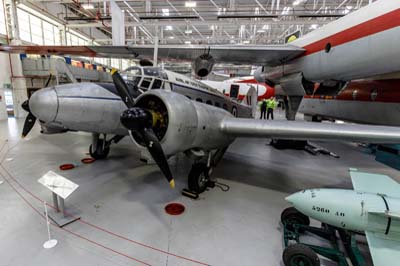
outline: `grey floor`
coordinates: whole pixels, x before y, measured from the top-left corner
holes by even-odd
[[[226,265],[281,265],[282,243],[281,227],[279,221],[281,211],[289,205],[283,199],[289,194],[305,188],[320,187],[352,188],[347,171],[350,166],[365,171],[385,173],[400,181],[399,172],[375,161],[372,156],[362,153],[356,145],[341,143],[317,143],[342,156],[338,159],[322,155],[313,156],[303,151],[276,150],[267,145],[267,139],[238,139],[229,149],[223,160],[214,171],[214,176],[231,187],[230,191],[224,192],[217,188],[202,194],[200,200],[191,200],[180,195],[180,190],[185,187],[187,174],[191,163],[183,156],[171,158],[170,163],[177,182],[177,188],[171,191],[156,166],[141,164],[137,153],[127,138],[113,147],[108,160],[96,162],[90,165],[81,165],[72,170],[62,172],[57,168],[64,163],[78,163],[85,157],[91,140],[89,134],[75,133],[47,136],[40,134],[37,125],[28,138],[21,140],[19,136],[23,121],[14,119],[0,122],[0,148],[5,144],[0,153],[2,164],[0,168],[0,180],[6,181],[0,186],[0,266],[11,265],[58,265]],[[52,226],[52,233],[59,243],[54,249],[46,250],[41,247],[47,237],[45,221],[32,207],[42,212],[43,204],[26,191],[46,201],[51,201],[51,194],[36,181],[49,170],[56,171],[80,185],[66,203],[79,213],[83,220],[97,227],[79,221],[65,227],[67,231]],[[180,202],[186,206],[186,212],[182,216],[173,217],[164,213],[164,206],[170,202]],[[361,240],[361,246],[366,250],[365,240]],[[334,265],[325,260],[323,265]],[[98,227],[104,228],[110,232],[101,231]]]

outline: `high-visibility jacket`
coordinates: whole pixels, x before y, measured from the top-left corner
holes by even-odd
[[[268,105],[267,99],[266,101],[264,98],[264,100],[260,102],[260,108],[266,110]]]
[[[275,109],[277,105],[277,101],[273,99],[268,99],[267,102],[267,108],[270,109]]]

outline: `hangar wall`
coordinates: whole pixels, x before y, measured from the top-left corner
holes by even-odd
[[[8,118],[7,113],[5,99],[4,90],[5,92],[4,84],[11,83],[10,79],[11,73],[10,74],[9,59],[9,55],[5,54],[6,53],[1,53],[0,56],[0,66],[2,66],[0,73],[0,98],[1,96],[0,103],[0,120],[4,120]]]

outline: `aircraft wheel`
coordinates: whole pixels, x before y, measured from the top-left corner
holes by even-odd
[[[205,191],[207,187],[207,183],[209,179],[209,174],[210,168],[204,163],[197,163],[192,165],[192,167],[188,177],[188,189],[199,194]]]
[[[305,245],[301,244],[295,244],[288,246],[284,251],[282,257],[285,266],[321,266],[320,261],[318,255],[309,247]]]
[[[104,141],[100,139],[97,142],[97,147],[93,152],[93,148],[92,145],[90,145],[89,150],[90,156],[95,159],[97,160],[104,159],[107,157],[110,151],[110,147],[105,147],[105,149],[103,145]]]
[[[284,210],[281,214],[281,221],[283,225],[284,223],[289,230],[293,230],[293,224],[307,225],[307,227],[310,223],[310,221],[309,217],[300,212],[296,209],[293,207],[289,207]]]

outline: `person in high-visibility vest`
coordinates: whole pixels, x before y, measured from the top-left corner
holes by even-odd
[[[260,119],[264,118],[265,120],[266,118],[267,105],[267,101],[265,98],[262,102],[261,100],[260,110],[261,114],[260,112]]]
[[[271,120],[274,120],[274,109],[275,109],[277,105],[277,100],[276,102],[275,97],[272,97],[267,100],[267,118],[268,120],[271,114]]]

